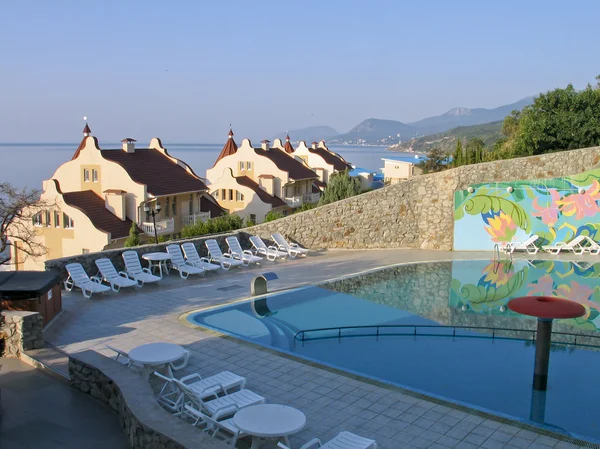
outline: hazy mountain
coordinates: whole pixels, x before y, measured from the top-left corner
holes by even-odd
[[[281,132],[271,138],[271,142],[278,138],[285,142],[286,135],[290,135],[291,141],[296,142],[302,140],[306,141],[309,144],[314,141],[327,140],[339,134],[336,130],[328,126],[313,126],[300,129],[292,130],[288,132]]]
[[[478,125],[466,126],[462,126],[440,133],[425,136],[405,141],[400,144],[392,145],[389,149],[395,151],[399,151],[404,152],[409,151],[413,151],[417,153],[426,153],[430,150],[435,147],[439,148],[446,152],[453,152],[456,146],[456,141],[458,138],[462,139],[464,144],[469,138],[477,138],[481,139],[486,147],[492,146],[497,140],[503,136],[501,132],[503,121],[499,121]]]
[[[372,118],[363,121],[348,132],[331,138],[328,142],[333,143],[351,143],[388,144],[397,143],[400,139],[405,140],[415,136],[415,128],[401,122],[390,120],[384,120]]]
[[[421,137],[444,132],[459,127],[464,127],[500,121],[514,110],[520,110],[533,102],[533,97],[528,97],[517,102],[491,109],[479,108],[470,109],[462,107],[454,108],[442,115],[427,118],[411,123],[405,123],[391,120],[369,119],[364,121],[346,133],[332,137],[327,141],[331,143],[392,145],[400,141],[404,142],[416,137]]]
[[[533,103],[533,97],[528,97],[517,102],[492,109],[478,108],[472,109],[460,107],[452,109],[441,115],[427,118],[407,124],[417,129],[419,134],[424,135],[439,133],[460,126],[467,126],[493,122],[502,120],[514,110],[520,110],[524,107]]]

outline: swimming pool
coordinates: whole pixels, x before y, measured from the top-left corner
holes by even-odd
[[[532,383],[534,347],[529,330],[535,329],[535,319],[517,315],[506,308],[507,302],[514,297],[532,294],[558,295],[583,303],[587,315],[578,319],[554,321],[555,340],[573,342],[576,337],[557,333],[577,334],[578,343],[600,345],[600,264],[553,261],[522,261],[514,262],[468,261],[441,262],[403,265],[319,285],[271,295],[195,313],[188,316],[190,322],[252,342],[355,373],[468,405],[553,427],[571,434],[600,440],[600,428],[597,423],[596,412],[600,404],[600,394],[591,380],[600,369],[600,348],[555,344],[552,348],[548,390],[545,396],[532,395]]]

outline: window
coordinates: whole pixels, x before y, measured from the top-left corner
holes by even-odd
[[[249,216],[251,221],[254,223],[256,223],[256,214],[250,214]]]
[[[63,213],[63,225],[65,229],[70,229],[74,227],[74,222],[72,218],[67,215],[68,214]]]
[[[42,226],[42,212],[35,214],[32,218],[33,225],[36,226]]]
[[[228,197],[230,201],[233,201],[233,189],[229,189],[229,197]]]
[[[172,210],[173,216],[176,216],[177,214],[177,199],[178,198],[174,197],[172,203]]]
[[[244,161],[240,161],[239,164],[239,169],[242,171],[244,171],[245,167],[245,163]]]
[[[98,171],[94,169],[92,171],[92,181],[94,182],[98,182]]]
[[[90,250],[88,249],[83,248],[82,250],[82,254],[89,254]]]
[[[60,227],[60,213],[58,211],[54,211],[54,223],[55,227]]]
[[[219,190],[215,190],[212,194],[216,200],[217,199],[219,198]]]
[[[236,201],[243,201],[244,199],[244,198],[243,194],[240,194],[242,193],[236,190]]]
[[[221,196],[222,200],[227,200],[226,191],[227,190],[223,189],[221,191]]]
[[[84,169],[83,172],[83,176],[84,182],[89,182],[90,180],[90,171],[88,169]]]
[[[166,197],[165,202],[165,211],[166,217],[170,217],[169,199],[169,197]]]
[[[45,211],[45,225],[48,227],[52,226],[51,225],[51,216],[50,211]]]
[[[248,161],[247,163],[246,161],[246,166],[247,170],[251,170],[252,168],[252,162]]]

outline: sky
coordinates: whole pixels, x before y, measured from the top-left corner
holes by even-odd
[[[258,141],[282,131],[325,124],[343,133],[369,117],[409,122],[443,113],[454,107],[495,107],[571,83],[581,89],[599,74],[597,23],[600,1],[480,1],[312,0],[292,1],[270,0],[126,1],[2,1],[0,35],[0,142],[78,142],[86,115],[94,136],[111,143],[130,136],[145,142],[155,135],[170,143],[224,142],[231,123],[239,141],[246,136]]]

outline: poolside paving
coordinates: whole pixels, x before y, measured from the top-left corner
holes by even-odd
[[[226,303],[249,296],[249,285],[252,277],[267,271],[275,272],[280,279],[269,283],[270,289],[283,289],[325,280],[397,263],[440,260],[491,258],[491,253],[459,253],[419,250],[330,250],[313,253],[309,257],[232,270],[188,280],[181,280],[176,272],[165,278],[159,286],[147,286],[140,290],[96,296],[91,300],[84,300],[80,293],[66,293],[63,297],[64,312],[46,331],[45,338],[52,344],[69,353],[91,349],[111,356],[105,345],[109,344],[127,351],[141,344],[162,341],[180,344],[191,351],[190,363],[180,375],[198,372],[206,376],[226,369],[248,377],[248,388],[266,397],[268,402],[287,404],[302,410],[307,415],[307,427],[289,440],[295,448],[316,436],[325,441],[344,429],[377,440],[380,449],[423,448],[573,448],[579,446],[500,420],[484,417],[474,412],[412,395],[396,388],[370,383],[338,371],[323,368],[261,348],[184,326],[178,319],[182,314],[199,308]],[[595,260],[594,256],[577,256],[578,260]]]

